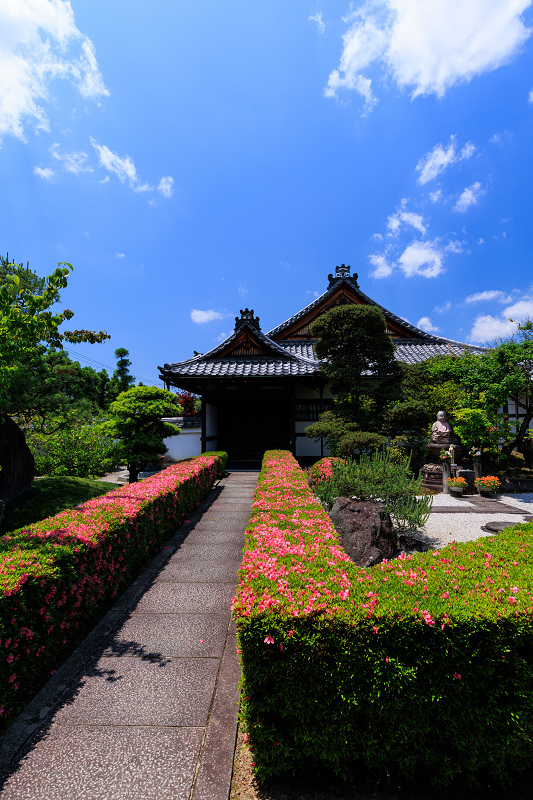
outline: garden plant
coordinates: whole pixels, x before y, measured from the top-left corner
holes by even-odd
[[[185,517],[207,494],[215,479],[224,475],[226,453],[208,453],[189,461],[179,463],[139,483],[118,488],[73,509],[3,536],[0,540],[0,646],[3,656],[0,660],[0,726],[5,727],[24,706],[119,594],[175,531]]]
[[[371,456],[364,454],[358,459],[325,459],[313,467],[311,474],[318,472],[322,478],[315,486],[315,494],[325,506],[330,510],[337,497],[354,497],[359,500],[371,500],[383,502],[383,510],[389,513],[396,527],[411,529],[424,526],[431,512],[432,500],[431,496],[422,496],[422,478],[415,479],[410,470],[410,457],[396,457],[386,451],[376,451]]]
[[[370,569],[357,567],[341,549],[335,530],[294,458],[285,451],[267,452],[256,491],[234,603],[242,668],[242,708],[257,775],[262,779],[288,772],[302,773],[318,767],[352,777],[370,772],[381,779],[426,780],[445,787],[460,779],[464,787],[482,778],[503,785],[533,764],[533,524],[518,525],[493,538],[450,545],[445,548],[383,562]]]

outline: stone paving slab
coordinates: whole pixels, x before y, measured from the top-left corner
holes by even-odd
[[[185,584],[164,582],[159,582],[150,587],[133,610],[137,613],[154,613],[165,614],[188,613],[206,613],[227,612],[235,592],[235,584],[225,583],[189,583]]]
[[[201,560],[195,561],[186,561],[173,559],[160,573],[157,578],[158,583],[163,581],[186,583],[209,583],[213,582],[228,583],[235,587],[237,570],[240,568],[241,560],[223,561],[205,561]]]
[[[31,753],[22,763],[18,771],[9,778],[1,791],[2,800],[156,800],[189,800],[195,768],[204,735],[204,728],[129,728],[81,726],[77,728],[54,726],[49,733],[34,743]]]
[[[231,784],[233,762],[236,740],[237,718],[239,703],[239,690],[240,668],[237,656],[237,642],[235,625],[232,621],[228,638],[228,644],[223,659],[217,694],[211,715],[204,746],[203,756],[195,788],[194,800],[228,800],[228,788]]]
[[[234,530],[229,530],[223,531],[216,529],[214,530],[209,528],[201,530],[195,527],[193,531],[188,536],[186,542],[187,546],[193,545],[220,544],[239,544],[244,545],[245,539],[244,531]]]
[[[247,473],[245,481],[229,473],[174,535],[0,739],[0,800],[171,800],[228,800],[237,725],[239,667],[230,605],[235,589],[245,530],[249,519],[257,474]]]
[[[198,524],[194,526],[193,531],[227,531],[242,531],[248,520],[244,521],[246,515],[242,515],[242,518],[237,517],[223,518],[215,518],[203,519]]]
[[[199,727],[206,724],[219,664],[217,658],[173,659],[162,656],[154,661],[131,657],[102,657],[87,669],[74,698],[57,711],[52,721],[56,724],[74,726],[94,725]]]
[[[135,656],[148,659],[155,659],[164,656],[191,657],[222,657],[228,626],[227,614],[132,614],[114,634],[103,651],[103,656]]]
[[[198,545],[194,544],[188,545],[184,543],[171,559],[180,561],[185,560],[224,560],[226,561],[239,559],[242,552],[242,545],[238,545],[226,544],[222,545],[212,544]]]

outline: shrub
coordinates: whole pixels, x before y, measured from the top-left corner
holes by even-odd
[[[142,482],[116,489],[82,505],[0,538],[0,646],[5,657],[0,659],[0,720],[20,711],[74,645],[176,529],[185,517],[208,492],[220,469],[221,456],[212,453],[174,465]]]
[[[342,458],[358,456],[364,454],[372,453],[384,448],[387,444],[387,438],[377,433],[362,431],[355,431],[348,433],[341,437],[336,448],[336,454]]]
[[[52,434],[44,434],[39,432],[27,433],[27,441],[35,460],[36,475],[71,476],[85,478],[104,474],[114,468],[117,463],[114,451],[113,439],[104,433],[102,423],[92,425],[82,425],[58,431]]]
[[[432,504],[432,498],[427,496],[416,499],[421,494],[422,479],[413,477],[409,469],[410,458],[394,459],[389,453],[377,452],[371,456],[363,455],[358,462],[350,459],[339,461],[332,465],[331,477],[317,484],[315,491],[320,500],[330,507],[338,496],[356,497],[362,500],[377,500],[384,502],[384,510],[389,513],[397,527],[416,528],[424,525],[429,515]]]
[[[320,460],[310,467],[308,471],[308,476],[311,486],[321,483],[331,478],[333,471],[333,465],[339,462],[341,459],[329,456]]]
[[[209,451],[202,453],[202,457],[214,457],[216,460],[216,469],[215,478],[220,479],[224,477],[226,471],[226,467],[228,458],[228,454],[224,451]]]
[[[491,539],[450,545],[441,550],[385,562],[371,569],[358,568],[341,549],[330,520],[313,497],[303,473],[288,452],[267,452],[256,492],[234,604],[242,663],[243,710],[254,753],[255,769],[260,778],[324,766],[346,775],[367,769],[382,777],[387,773],[400,779],[429,776],[435,784],[448,785],[459,776],[465,784],[481,775],[503,784],[514,770],[520,772],[532,763],[533,689],[533,524],[519,525]]]

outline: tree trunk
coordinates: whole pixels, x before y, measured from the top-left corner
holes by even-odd
[[[514,449],[522,446],[529,427],[530,423],[533,418],[533,405],[529,405],[525,407],[521,404],[526,410],[526,415],[523,417],[522,422],[514,439],[502,448],[502,454],[508,457]]]
[[[35,465],[33,456],[26,442],[24,434],[17,424],[6,414],[0,414],[0,499],[6,502],[30,490],[33,480]]]

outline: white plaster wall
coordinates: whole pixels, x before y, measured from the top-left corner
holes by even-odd
[[[179,461],[187,458],[199,456],[201,453],[201,428],[192,428],[190,429],[182,429],[179,435],[164,439],[164,443],[168,449],[166,456],[176,461]]]

